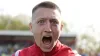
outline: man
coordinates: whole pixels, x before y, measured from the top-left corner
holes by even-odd
[[[34,7],[32,11],[32,20],[29,26],[30,26],[30,29],[34,36],[35,44],[34,44],[31,46],[27,48],[25,48],[21,50],[16,52],[13,56],[74,56],[76,55],[72,52],[71,48],[67,47],[69,46],[63,45],[64,44],[60,43],[59,38],[63,27],[61,15],[61,12],[58,6],[55,4],[49,1],[45,1],[43,2],[42,2]]]

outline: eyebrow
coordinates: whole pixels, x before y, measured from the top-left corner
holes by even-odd
[[[49,20],[59,21],[57,19],[53,18],[51,19]]]
[[[37,20],[46,20],[46,18],[40,18]]]
[[[40,18],[36,21],[41,20],[49,20],[46,18]],[[51,20],[58,21],[56,18],[52,18],[48,19]]]

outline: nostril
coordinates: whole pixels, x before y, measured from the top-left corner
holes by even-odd
[[[51,27],[45,27],[45,31],[51,31]]]
[[[44,31],[47,33],[51,33],[51,31]]]
[[[51,33],[52,32],[51,28],[45,28],[45,32],[47,33]]]

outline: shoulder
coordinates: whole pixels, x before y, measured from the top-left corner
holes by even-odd
[[[62,48],[61,52],[63,52],[63,53],[71,56],[75,56],[75,54],[71,48],[66,45],[62,44]]]
[[[12,56],[19,56],[19,54],[21,50],[17,50]]]
[[[82,56],[78,54],[78,51],[77,53],[69,47],[67,45],[63,45],[63,47],[62,51],[66,51],[64,52],[68,54],[66,55],[73,56]]]
[[[31,46],[20,50],[18,50],[14,53],[16,54],[11,55],[14,56],[27,56],[29,53],[30,55],[33,48],[33,46]]]
[[[69,53],[74,53],[72,50],[72,48],[66,45],[62,44],[61,48],[62,46],[62,50],[64,50],[68,52]]]

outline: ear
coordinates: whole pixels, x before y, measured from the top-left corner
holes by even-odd
[[[63,26],[63,22],[61,22],[61,28],[60,28],[62,32]]]
[[[32,23],[30,21],[29,26],[31,33],[32,31]]]

